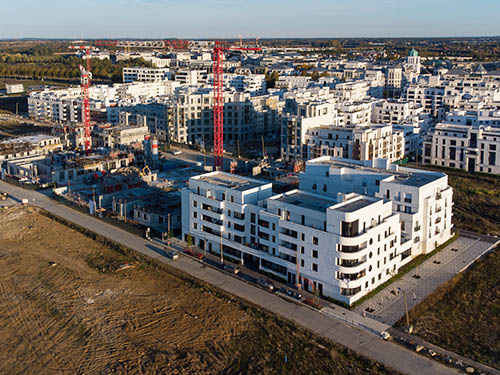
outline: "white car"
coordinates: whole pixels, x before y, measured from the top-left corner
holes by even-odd
[[[182,153],[183,152],[179,150],[175,150],[171,153],[174,155],[181,155]]]

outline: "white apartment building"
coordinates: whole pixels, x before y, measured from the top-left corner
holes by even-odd
[[[403,158],[405,150],[404,133],[401,131],[393,129],[392,125],[371,124],[367,126],[348,127],[344,126],[324,126],[308,129],[305,136],[308,160],[324,156],[332,156],[356,160],[373,160],[379,158],[383,158],[388,160],[392,163]]]
[[[373,103],[371,117],[372,122],[376,123],[395,124],[413,123],[415,118],[418,118],[423,112],[423,108],[421,105],[402,101],[382,100]]]
[[[455,109],[469,109],[466,107],[472,105],[477,109],[483,106],[492,105],[500,101],[500,90],[496,81],[489,81],[483,77],[445,77],[438,75],[427,77],[420,77],[417,83],[407,85],[403,93],[403,98],[407,101],[419,104],[424,108],[424,112],[430,114],[438,121],[442,121],[446,113]]]
[[[305,136],[309,129],[325,125],[341,125],[344,121],[338,114],[333,103],[318,100],[310,102],[307,104],[297,104],[293,114],[284,114],[281,123],[281,158],[286,161],[307,160],[307,150]]]
[[[500,174],[500,128],[498,127],[479,125],[480,126],[462,125],[451,123],[440,123],[435,126],[433,131],[429,133],[424,143],[424,150],[423,159],[424,163],[466,170],[470,172],[482,172],[487,173]]]
[[[344,117],[344,121],[346,126],[366,125],[371,123],[372,114],[373,100],[367,100],[363,101],[353,101],[355,102],[347,101],[341,102],[336,105],[336,109],[338,110],[338,115]]]
[[[469,109],[467,110],[463,109],[459,109],[446,113],[444,122],[449,123],[465,125],[469,125],[478,126],[483,125],[487,126],[500,127],[500,109],[493,107],[486,108],[482,107],[481,109],[474,109],[476,110]]]
[[[179,83],[166,80],[158,82],[137,82],[122,84],[115,84],[111,86],[103,85],[97,85],[89,87],[91,121],[95,113],[100,114],[104,114],[104,118],[111,122],[118,122],[118,113],[114,110],[120,106],[135,105],[147,102],[162,96],[172,95],[175,89],[179,87]],[[30,117],[39,120],[46,120],[64,124],[81,122],[81,89],[78,87],[70,87],[70,88],[51,90],[46,89],[42,91],[32,92],[28,97],[28,111]],[[114,117],[108,113],[108,111],[115,111]]]
[[[275,83],[275,87],[278,88],[287,89],[289,90],[297,88],[304,88],[308,87],[308,86],[311,81],[311,77],[303,76],[280,76],[276,82]]]
[[[205,70],[179,70],[175,72],[174,76],[175,81],[179,82],[180,84],[187,85],[196,85],[203,82],[203,77],[207,75],[207,71]]]
[[[128,83],[137,81],[144,82],[156,82],[164,80],[169,79],[170,73],[168,68],[158,68],[136,67],[124,67],[122,73],[124,83]]]
[[[318,290],[320,294],[351,304],[397,273],[398,269],[417,255],[434,249],[435,245],[444,241],[451,228],[451,192],[445,175],[432,173],[413,174],[367,168],[366,175],[372,184],[372,196],[336,189],[334,180],[342,180],[341,188],[364,190],[359,174],[359,185],[342,181],[348,173],[347,167],[339,168],[331,163],[330,157],[307,163],[306,172],[301,174],[301,183],[309,191],[297,190],[272,196],[272,184],[221,172],[214,172],[190,178],[188,187],[182,191],[182,230],[185,241],[191,235],[194,244],[206,251],[219,254],[222,250],[224,257],[275,276],[291,284],[300,283],[305,290]],[[332,190],[322,191],[317,188],[323,183]],[[437,234],[436,230],[448,224],[448,228]],[[446,219],[437,220],[447,212]],[[428,232],[434,235],[423,238]],[[429,217],[431,222],[421,221]],[[335,177],[329,179],[330,171]]]
[[[377,197],[392,201],[393,212],[400,214],[402,243],[409,242],[410,249],[405,248],[406,256],[414,256],[430,252],[437,246],[445,242],[451,237],[452,199],[453,193],[452,189],[448,184],[448,176],[443,173],[400,167],[396,165],[389,165],[388,160],[378,159],[371,161],[356,161],[330,157],[323,157],[306,162],[305,172],[300,175],[299,190],[315,193],[319,192],[335,198],[339,192],[346,193],[356,193],[373,197]]]
[[[333,90],[334,96],[341,101],[359,101],[367,97],[370,86],[369,82],[362,80],[358,80],[360,81],[355,81],[336,84]]]
[[[246,74],[248,75],[226,73],[223,77],[223,80],[226,88],[232,88],[239,92],[249,92],[252,96],[258,95],[262,95],[266,94],[266,84],[265,75],[261,74]],[[213,86],[213,74],[209,74],[207,77],[207,83]]]
[[[401,93],[403,78],[403,71],[401,67],[388,67],[386,75],[386,92],[389,97],[400,97]]]

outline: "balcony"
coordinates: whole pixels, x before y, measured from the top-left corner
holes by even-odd
[[[296,239],[298,238],[298,234],[297,231],[292,230],[288,229],[286,229],[283,231],[279,233],[293,238]]]
[[[437,224],[441,222],[441,217],[439,217],[435,220],[435,224]]]
[[[284,241],[282,241],[280,245],[280,246],[292,251],[296,252],[297,250],[297,245],[295,244]]]
[[[338,273],[338,279],[348,281],[354,281],[358,280],[362,278],[366,275],[366,269],[364,269],[359,272],[351,274],[345,273]]]
[[[223,210],[219,208],[203,203],[202,205],[202,209],[206,211],[214,213],[219,215],[223,214]]]
[[[340,267],[351,268],[357,267],[366,263],[366,259],[364,260],[354,259],[350,260],[344,259],[340,259],[339,265]]]
[[[421,226],[419,226],[421,225],[417,226],[414,228],[414,232],[417,232],[421,230]]]
[[[434,199],[438,200],[442,198],[442,194],[440,193],[436,193],[436,198]]]
[[[208,222],[214,224],[218,226],[222,226],[223,225],[223,221],[221,220],[215,219],[211,217],[206,215],[202,215],[202,219],[203,221]]]

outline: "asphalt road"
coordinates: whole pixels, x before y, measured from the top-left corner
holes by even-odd
[[[216,286],[225,291],[247,300],[287,319],[291,320],[315,333],[351,349],[360,354],[384,364],[409,375],[462,374],[459,371],[445,366],[389,341],[384,341],[376,336],[347,325],[330,316],[304,306],[296,304],[236,278],[207,266],[200,262],[183,256],[176,260],[172,260],[166,255],[163,247],[84,214],[62,205],[37,192],[22,189],[0,181],[0,190],[7,192],[19,201],[24,198],[28,199],[30,204],[41,207],[52,213],[133,249],[184,272]]]

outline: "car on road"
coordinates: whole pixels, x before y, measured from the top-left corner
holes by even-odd
[[[262,287],[269,290],[274,291],[274,284],[268,280],[264,279],[265,278],[261,278],[257,280],[257,284]]]
[[[228,265],[224,264],[223,267],[224,271],[235,274],[238,274],[240,272],[240,268],[236,266],[230,265]]]
[[[8,193],[4,192],[1,192],[0,190],[0,200],[6,200],[8,197]]]
[[[173,150],[172,153],[174,155],[181,155],[182,153],[182,151],[180,150]]]

